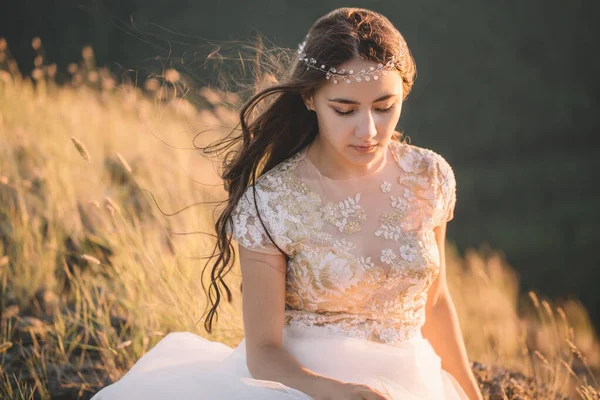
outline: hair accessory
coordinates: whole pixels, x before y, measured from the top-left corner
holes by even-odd
[[[386,64],[379,63],[376,67],[371,67],[367,70],[363,69],[359,71],[340,69],[339,70],[334,67],[328,68],[313,58],[309,58],[304,51],[306,40],[304,40],[299,46],[297,53],[299,54],[299,60],[303,62],[307,65],[307,70],[311,68],[317,70],[321,71],[326,73],[326,79],[331,79],[335,85],[339,80],[343,80],[347,83],[351,83],[351,77],[357,82],[375,80],[379,79],[378,73],[388,74],[386,70],[388,68],[394,67],[396,62],[396,58],[395,54]]]

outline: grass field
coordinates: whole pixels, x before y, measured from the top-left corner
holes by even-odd
[[[235,123],[236,112],[222,103],[227,96],[205,88],[200,94],[203,106],[198,108],[173,94],[171,83],[179,79],[173,71],[142,89],[130,84],[118,84],[106,71],[96,69],[89,49],[80,64],[71,67],[72,83],[58,87],[53,79],[56,69],[42,60],[30,78],[23,78],[7,56],[0,58],[0,397],[10,399],[49,399],[88,398],[101,387],[120,378],[128,368],[169,331],[188,331],[234,346],[243,338],[239,287],[240,277],[238,265],[227,280],[234,292],[234,302],[222,306],[216,331],[209,336],[198,322],[204,310],[205,296],[201,286],[203,260],[212,250],[212,236],[183,232],[211,231],[216,212],[214,205],[200,205],[169,215],[193,203],[225,199],[225,192],[212,163],[191,145],[195,134],[203,129],[212,129],[194,142],[199,146],[227,133]],[[585,309],[576,299],[554,303],[535,293],[520,293],[517,273],[504,262],[500,252],[484,246],[459,255],[450,241],[447,252],[448,275],[469,355],[486,398],[599,398],[597,377],[600,366],[600,347]],[[165,214],[160,213],[150,193]]]

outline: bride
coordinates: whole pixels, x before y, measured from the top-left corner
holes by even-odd
[[[457,187],[452,168],[442,156],[433,151],[407,143],[395,129],[416,74],[415,64],[404,38],[386,17],[365,9],[341,8],[324,15],[314,23],[282,78],[253,96],[241,109],[241,146],[226,162],[223,177],[230,198],[216,225],[220,255],[212,268],[211,305],[204,327],[210,332],[219,302],[219,283],[231,266],[234,240],[238,244],[243,287],[242,296],[245,337],[235,349],[187,332],[170,333],[145,355],[121,379],[97,393],[94,400],[127,399],[420,399],[482,399],[471,370],[451,297],[446,284],[444,248],[447,222],[453,218]]]

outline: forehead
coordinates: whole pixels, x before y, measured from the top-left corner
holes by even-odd
[[[397,94],[402,98],[402,78],[399,71],[395,69],[385,69],[385,75],[382,71],[375,73],[379,76],[377,80],[372,79],[368,81],[363,80],[359,82],[352,78],[350,83],[346,83],[343,79],[338,79],[338,83],[334,84],[332,79],[327,80],[319,89],[316,94],[330,98],[342,98],[362,102],[369,103],[384,95],[391,94]],[[370,66],[377,68],[377,63],[358,59],[354,59],[339,66],[338,69],[352,70],[355,74],[362,70],[369,71]]]

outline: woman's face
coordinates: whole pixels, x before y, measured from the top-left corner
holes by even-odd
[[[305,98],[305,103],[317,114],[319,133],[316,139],[322,152],[339,164],[348,164],[367,165],[378,159],[385,150],[393,134],[401,113],[403,90],[402,79],[399,71],[388,69],[387,75],[379,72],[377,80],[357,82],[351,77],[351,83],[346,83],[341,78],[336,85],[331,79],[318,89],[311,98]],[[338,67],[359,72],[363,69],[368,71],[371,66],[377,68],[377,63],[358,59],[354,59]]]

